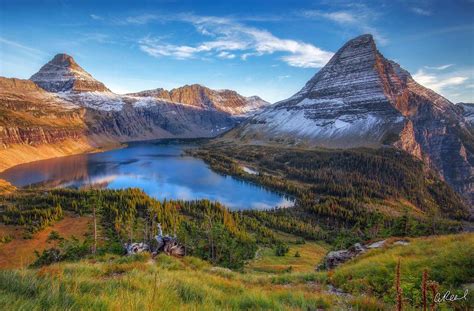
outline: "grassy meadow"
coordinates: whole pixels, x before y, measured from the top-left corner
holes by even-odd
[[[162,254],[153,259],[148,255],[139,255],[128,257],[106,254],[94,257],[90,256],[77,262],[64,262],[41,267],[0,271],[0,305],[7,306],[5,310],[81,310],[85,309],[100,310],[321,310],[387,310],[394,309],[394,283],[396,262],[401,258],[401,280],[405,310],[420,310],[421,278],[424,269],[428,269],[430,279],[439,282],[441,289],[459,290],[471,283],[474,277],[473,258],[474,234],[459,234],[435,237],[409,239],[409,244],[404,246],[390,243],[384,249],[375,249],[331,271],[315,271],[314,267],[321,260],[328,249],[325,244],[288,242],[289,252],[283,257],[276,256],[268,249],[260,249],[256,258],[248,262],[242,271],[235,271],[225,268],[213,266],[207,262],[195,257],[174,258]],[[441,310],[468,310],[470,302],[436,305]],[[345,294],[336,295],[329,286],[335,286],[344,290]],[[300,257],[295,257],[296,250],[300,253]]]

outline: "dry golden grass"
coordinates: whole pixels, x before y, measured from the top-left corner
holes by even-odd
[[[16,190],[16,188],[8,182],[4,180],[0,179],[0,195],[4,194],[8,194],[11,193]]]

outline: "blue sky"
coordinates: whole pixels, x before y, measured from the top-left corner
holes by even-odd
[[[435,1],[431,0],[353,1],[338,0],[328,1],[246,1],[158,1],[44,1],[0,0],[0,76],[28,78],[57,53],[63,52],[72,55],[81,66],[114,91],[120,93],[131,92],[160,87],[169,89],[187,84],[199,83],[215,89],[229,88],[248,96],[256,94],[271,102],[287,98],[300,89],[347,40],[364,33],[372,33],[381,52],[410,71],[417,81],[435,90],[454,102],[474,102],[474,0]]]

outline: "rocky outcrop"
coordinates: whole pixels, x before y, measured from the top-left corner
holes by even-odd
[[[46,64],[35,74],[29,79],[34,82],[39,86],[44,89],[51,92],[67,92],[72,91],[76,92],[95,91],[109,91],[104,84],[94,79],[91,75],[78,65],[72,57],[66,54],[57,54],[51,61]]]
[[[320,71],[297,93],[288,99],[268,107],[229,133],[227,137],[253,141],[282,142],[336,148],[395,146],[406,151],[425,162],[428,166],[436,171],[471,203],[474,203],[474,136],[460,108],[456,106],[443,97],[417,83],[410,74],[394,62],[388,60],[378,51],[371,35],[362,35],[346,43]]]
[[[232,115],[241,115],[252,112],[270,104],[257,96],[245,97],[232,90],[213,90],[198,84],[194,84],[192,85],[188,85],[168,91],[161,88],[134,93],[128,95],[144,97],[142,96],[157,98],[173,102],[180,103],[209,110],[215,110],[231,114]]]
[[[317,267],[318,270],[323,268],[329,270],[334,268],[358,256],[363,254],[372,249],[376,249],[386,247],[388,243],[386,239],[368,244],[363,244],[357,243],[346,249],[339,250],[335,251],[330,251],[325,257],[322,264]],[[392,245],[396,246],[397,245],[403,246],[409,244],[409,242],[405,240],[399,240],[397,241],[392,241]]]

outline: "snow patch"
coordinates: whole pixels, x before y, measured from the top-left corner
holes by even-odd
[[[62,92],[57,95],[65,100],[66,100],[78,105],[88,108],[103,111],[119,111],[123,109],[124,103],[121,96],[110,92],[90,92],[76,93]]]

